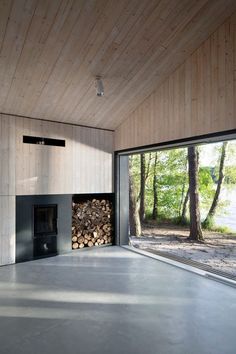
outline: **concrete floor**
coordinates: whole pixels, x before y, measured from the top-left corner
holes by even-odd
[[[17,354],[73,354],[77,353],[126,354],[173,354],[223,354],[236,353],[236,289],[199,276],[175,267],[117,247],[109,247],[97,249],[76,251],[71,254],[0,268],[0,354]]]

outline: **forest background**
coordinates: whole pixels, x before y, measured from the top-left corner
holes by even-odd
[[[226,213],[231,201],[225,197],[224,191],[236,191],[236,141],[226,142],[171,149],[133,155],[129,156],[130,190],[130,231],[131,235],[140,236],[142,223],[152,221],[159,225],[166,223],[174,225],[190,225],[190,238],[200,241],[204,240],[202,229],[216,231],[228,234],[236,234],[235,230],[231,230],[227,226],[216,225],[215,220],[218,215],[222,215]]]

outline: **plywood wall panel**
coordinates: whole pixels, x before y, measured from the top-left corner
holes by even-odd
[[[88,128],[30,119],[18,118],[16,120],[16,195],[53,194],[96,193],[112,192],[112,164],[113,142],[113,132]],[[23,143],[23,135],[35,136],[59,139],[65,139],[66,143],[66,147],[43,146]]]
[[[121,150],[179,139],[234,129],[236,129],[236,79],[235,75],[236,71],[236,14],[234,14],[209,37],[178,69],[174,71],[162,85],[155,91],[119,126],[115,132],[115,150]]]
[[[72,184],[71,161],[72,127],[68,125],[55,124],[50,122],[43,122],[39,120],[29,120],[31,119],[17,118],[16,123],[16,195],[45,194],[70,193]],[[44,137],[66,140],[66,147],[43,146],[23,143],[23,136],[26,135]]]
[[[15,121],[14,117],[10,117],[0,114],[0,195],[15,195]]]
[[[15,196],[0,196],[0,265],[11,264],[15,262]]]
[[[98,193],[96,192],[104,193],[112,191],[112,165],[113,143],[113,133],[108,131],[98,130],[87,128],[77,128],[73,129],[73,172],[75,177],[73,180],[73,189],[74,193]]]

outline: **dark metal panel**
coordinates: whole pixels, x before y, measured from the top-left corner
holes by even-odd
[[[122,156],[116,155],[116,168],[115,166],[116,174],[116,212],[116,245],[129,245],[129,160],[128,156]]]
[[[71,250],[71,234],[72,212],[71,204],[72,200],[72,195],[35,195],[31,196],[17,196],[16,199],[16,262],[31,260],[33,259],[33,235],[34,231],[33,218],[33,206],[36,205],[57,204],[58,208],[58,221],[57,225],[58,229],[57,240],[57,253],[59,254],[67,252]]]

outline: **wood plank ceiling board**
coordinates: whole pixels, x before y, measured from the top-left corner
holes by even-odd
[[[196,49],[236,10],[236,0],[111,0],[0,0],[0,112],[10,114],[110,129],[116,129],[127,116],[182,63]],[[102,75],[105,88],[105,96],[100,98],[96,96],[94,83],[96,75]]]
[[[236,82],[235,78],[236,66],[236,12],[234,12],[202,45],[189,56],[186,61],[182,64],[150,95],[143,101],[115,131],[115,150],[121,150],[144,146],[214,133],[233,130],[236,126]]]

